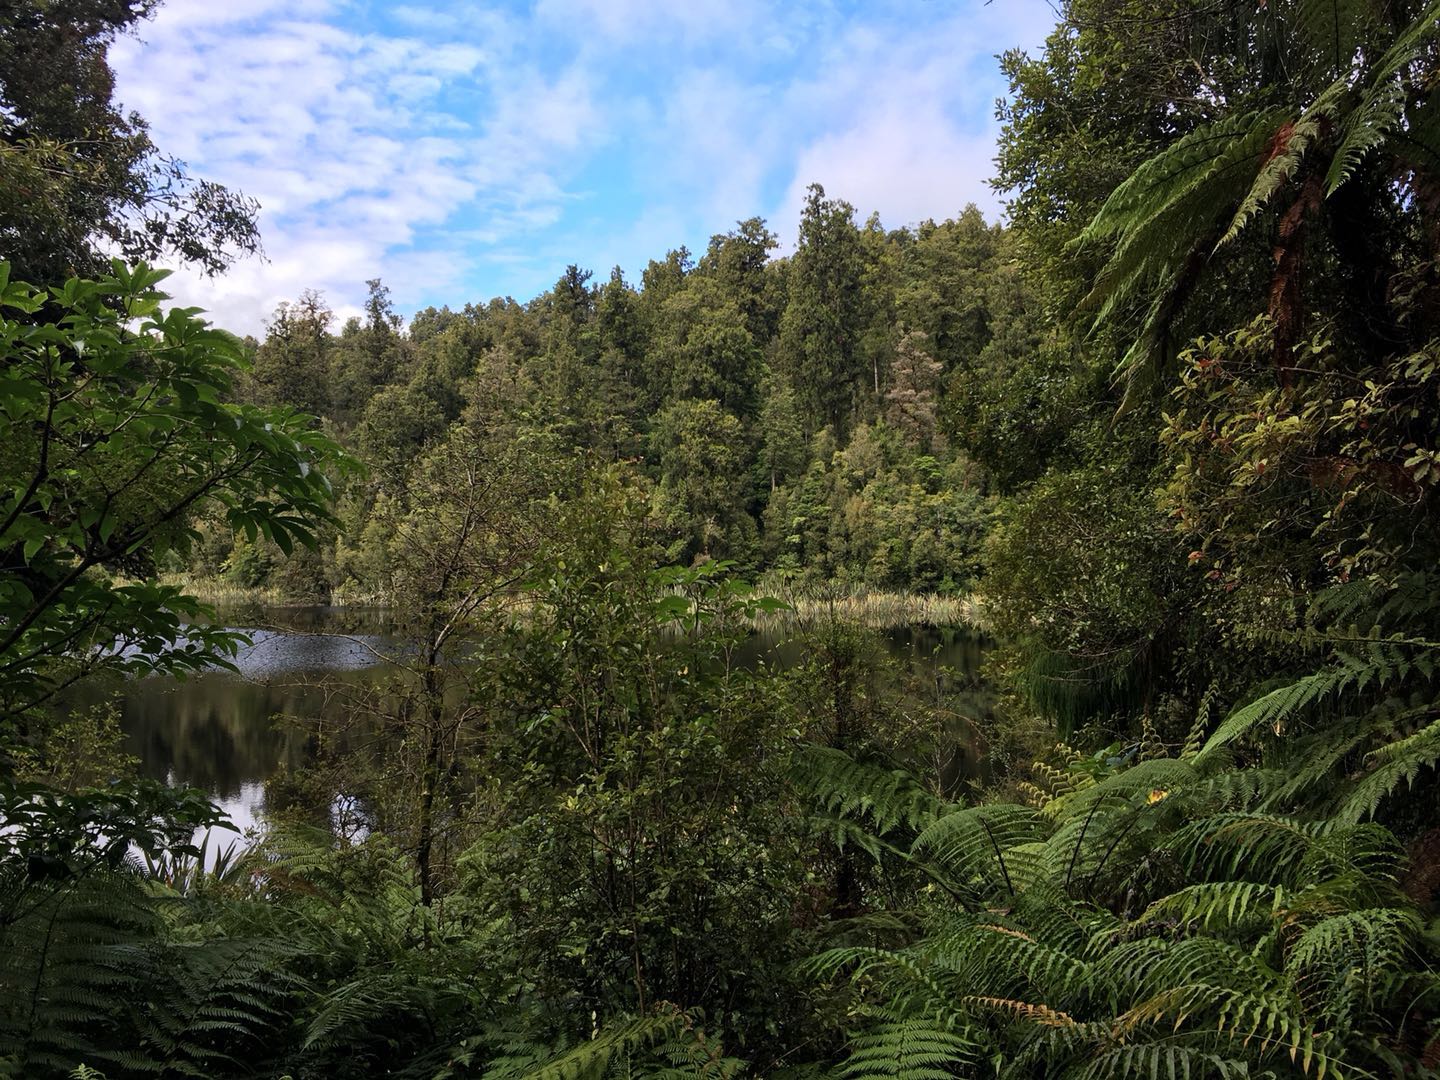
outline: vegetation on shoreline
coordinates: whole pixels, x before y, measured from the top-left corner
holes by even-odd
[[[1440,2],[1345,0],[1066,0],[1043,55],[1008,54],[996,183],[1012,200],[1003,230],[975,216],[889,232],[812,188],[794,256],[776,260],[761,221],[651,264],[638,288],[571,268],[544,297],[423,313],[403,329],[373,282],[369,315],[332,334],[319,297],[282,308],[264,342],[242,344],[163,304],[148,267],[27,286],[0,278],[0,1077],[608,1077],[1377,1078],[1440,1076],[1440,586]],[[202,794],[112,777],[113,717],[62,717],[43,707],[69,684],[104,670],[186,672],[235,648],[224,629],[180,633],[197,600],[157,576],[181,572],[300,597],[354,589],[385,595],[401,647],[380,679],[325,688],[344,719],[291,716],[310,752],[268,788],[269,828],[248,853],[204,872],[190,836],[218,816]],[[979,725],[965,694],[886,663],[866,622],[910,614],[862,589],[916,591],[947,622],[983,595],[995,710]],[[802,660],[785,671],[735,662],[756,621],[788,619]],[[983,725],[985,771],[958,760],[957,731]]]

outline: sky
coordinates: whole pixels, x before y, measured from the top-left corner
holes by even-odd
[[[891,227],[953,216],[973,201],[994,221],[1004,208],[988,185],[997,131],[993,103],[1006,90],[995,56],[1012,46],[1036,50],[1055,22],[1047,0],[533,0],[527,3],[404,4],[377,0],[167,0],[153,19],[111,47],[119,102],[148,118],[154,143],[201,175],[258,198],[264,258],[245,259],[217,280],[180,270],[166,290],[235,332],[260,334],[277,303],[316,288],[341,318],[358,312],[370,278],[382,277],[400,313],[509,295],[524,301],[549,288],[571,262],[604,279],[616,264],[635,282],[648,261],[682,245],[702,253],[709,238],[756,214],[791,248],[806,186],[815,182]]]

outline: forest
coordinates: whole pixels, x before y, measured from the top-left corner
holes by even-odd
[[[896,226],[812,184],[791,247],[760,218],[651,260],[637,281],[569,264],[546,293],[397,314],[383,279],[369,280],[364,316],[339,320],[314,290],[279,305],[261,337],[235,336],[165,296],[166,264],[218,273],[259,248],[256,203],[192,173],[116,103],[107,49],[152,14],[155,0],[34,0],[0,8],[0,1078],[572,1079],[589,1078],[1440,1078],[1440,2],[1429,0],[1060,0],[1043,50],[1005,52],[993,185],[1007,209]],[[207,793],[140,776],[114,703],[77,707],[76,690],[228,668],[247,641],[214,607],[238,601],[380,606],[400,643],[371,680],[325,686],[341,713],[276,717],[307,747],[307,765],[270,779],[265,826],[239,843]],[[982,676],[928,680],[886,656],[866,607],[888,605],[986,636]],[[801,647],[793,664],[740,659],[761,625],[782,624]],[[983,749],[981,767],[958,762],[962,726]]]

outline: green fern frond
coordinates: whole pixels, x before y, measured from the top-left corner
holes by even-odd
[[[848,1057],[837,1074],[847,1080],[948,1080],[975,1063],[979,1046],[961,1030],[927,1017],[892,1018],[852,1037]]]
[[[977,883],[1004,884],[1008,893],[1015,893],[1005,853],[1016,846],[1044,839],[1048,831],[1044,818],[1032,808],[1010,804],[990,804],[958,810],[941,817],[920,833],[913,845],[914,853],[927,855],[960,883]]]
[[[1262,728],[1268,728],[1277,733],[1305,710],[1348,689],[1361,689],[1373,683],[1383,684],[1402,670],[1404,661],[1378,645],[1373,653],[1365,659],[1341,654],[1333,667],[1326,668],[1271,691],[1231,713],[1210,737],[1195,761],[1202,764],[1220,749]]]
[[[1151,1043],[1116,1047],[1097,1055],[1079,1076],[1083,1080],[1121,1080],[1128,1077],[1137,1080],[1240,1080],[1248,1080],[1253,1075],[1245,1059],[1223,1057],[1217,1054],[1168,1042],[1160,1044]]]
[[[1198,926],[1207,930],[1220,930],[1268,923],[1276,918],[1284,892],[1268,884],[1240,881],[1194,884],[1155,901],[1142,915],[1140,921],[1154,923],[1174,923],[1187,927]]]
[[[1183,790],[1195,784],[1200,777],[1195,765],[1185,760],[1172,758],[1151,758],[1134,763],[1100,780],[1093,786],[1064,800],[1064,814],[1072,816],[1084,813],[1093,802],[1116,796],[1124,798],[1155,796],[1156,803],[1176,790]]]
[[[1423,772],[1435,770],[1440,763],[1440,718],[1413,734],[1374,750],[1367,760],[1368,771],[1358,780],[1352,783],[1335,813],[1337,820],[1347,823],[1358,822],[1374,815],[1384,800],[1403,784],[1413,786]]]
[[[665,1009],[652,1015],[638,1018],[605,1030],[595,1037],[525,1074],[524,1080],[600,1080],[615,1060],[676,1038],[691,1025],[690,1019],[679,1009]]]
[[[841,816],[868,819],[881,835],[901,827],[915,831],[921,830],[945,812],[947,805],[917,782],[913,775],[904,770],[886,768],[856,760],[839,749],[809,745],[796,755],[792,764],[792,777],[798,787],[826,809]]]
[[[1117,245],[1085,303],[1098,309],[1093,322],[1102,325],[1119,306],[1129,302],[1146,283],[1170,282],[1162,292],[1172,289],[1182,260],[1192,252],[1195,237],[1204,235],[1213,225],[1216,215],[1239,200],[1252,183],[1274,135],[1288,117],[1279,109],[1238,114],[1186,135],[1141,166],[1112,193],[1079,238],[1082,245],[1113,238]],[[1152,323],[1163,305],[1157,302],[1147,323]]]
[[[1289,817],[1257,813],[1233,812],[1216,815],[1196,821],[1176,832],[1166,846],[1203,880],[1232,880],[1243,875],[1257,881],[1278,882],[1290,879],[1302,864],[1326,825],[1302,822]]]
[[[1240,202],[1228,226],[1215,246],[1217,250],[1235,239],[1278,191],[1290,183],[1310,149],[1324,134],[1327,128],[1339,115],[1342,97],[1349,92],[1348,80],[1340,79],[1333,83],[1295,120],[1281,126],[1273,137],[1274,143],[1248,191]]]
[[[1410,93],[1405,81],[1405,71],[1425,55],[1440,34],[1440,3],[1431,2],[1419,15],[1376,63],[1369,85],[1357,104],[1347,115],[1326,179],[1327,194],[1334,192],[1349,179],[1366,155],[1385,144],[1404,124],[1406,108]]]

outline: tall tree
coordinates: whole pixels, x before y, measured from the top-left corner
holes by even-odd
[[[778,238],[767,228],[763,219],[755,217],[737,223],[736,229],[712,237],[709,247],[697,266],[700,271],[715,278],[743,312],[752,338],[757,342],[767,342],[778,329],[779,312],[773,303],[766,273],[770,253],[778,244]]]
[[[905,332],[896,348],[891,367],[890,384],[885,396],[885,415],[887,420],[900,430],[910,443],[925,453],[930,453],[936,434],[937,398],[942,365],[928,351],[929,337],[921,331]]]
[[[866,260],[852,205],[844,201],[827,199],[822,186],[810,185],[800,223],[799,240],[788,278],[788,301],[781,321],[780,362],[810,410],[812,426],[832,425],[842,438],[851,424],[861,382],[869,373],[861,340],[864,329],[865,303],[863,288]]]
[[[364,321],[354,318],[348,320],[331,355],[332,391],[335,417],[343,427],[349,428],[359,422],[368,403],[377,390],[407,374],[408,344],[402,333],[402,321],[393,308],[388,288],[378,279],[369,279]]]
[[[329,359],[330,337],[328,332],[333,315],[320,294],[306,289],[294,303],[280,302],[267,328],[267,335],[255,353],[252,376],[260,403],[268,405],[293,405],[303,412],[320,416],[330,412]]]

